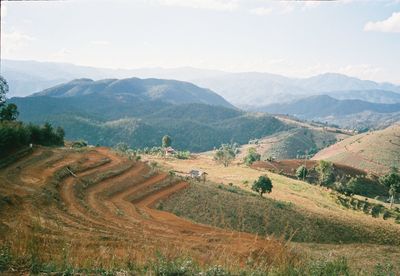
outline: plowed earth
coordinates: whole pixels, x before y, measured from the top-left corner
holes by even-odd
[[[36,148],[33,154],[0,171],[0,192],[1,196],[0,215],[0,241],[11,241],[25,251],[23,242],[31,238],[33,234],[39,236],[44,253],[50,257],[60,253],[55,245],[62,245],[62,251],[67,247],[73,263],[84,264],[90,259],[101,262],[112,259],[125,260],[144,260],[156,252],[162,252],[168,255],[188,254],[204,264],[213,261],[222,262],[229,258],[238,264],[244,263],[249,258],[262,260],[271,263],[284,256],[287,249],[277,240],[259,237],[246,233],[235,232],[193,223],[170,213],[154,209],[155,203],[187,187],[188,184],[163,172],[152,170],[146,163],[132,161],[117,155],[104,147],[79,152],[67,149]]]

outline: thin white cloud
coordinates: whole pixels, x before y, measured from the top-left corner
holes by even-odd
[[[31,36],[21,32],[17,31],[13,31],[11,32],[3,32],[2,36],[2,40],[1,47],[5,54],[10,54],[18,51],[28,46],[31,42],[35,40],[35,38]]]
[[[109,45],[110,43],[109,41],[101,40],[95,40],[90,42],[92,43],[90,44],[99,45]]]
[[[158,0],[157,3],[161,5],[168,6],[174,6],[199,9],[204,9],[222,11],[232,11],[237,9],[238,7],[238,1],[236,0]]]
[[[400,12],[394,12],[390,17],[382,21],[370,22],[367,23],[364,28],[365,31],[389,32],[396,33],[400,33]]]
[[[337,70],[337,72],[348,75],[366,79],[375,79],[378,74],[382,72],[383,69],[379,67],[371,65],[372,64],[358,64],[354,65],[349,65],[342,67]]]
[[[251,9],[249,12],[253,14],[261,16],[268,15],[274,10],[271,8],[262,7],[258,7],[258,8]]]
[[[72,53],[69,49],[65,48],[61,48],[61,49],[51,55],[52,60],[59,61],[59,62],[63,62],[69,60],[67,59],[71,54]]]

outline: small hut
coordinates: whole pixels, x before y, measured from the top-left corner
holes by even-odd
[[[190,177],[199,181],[202,180],[204,182],[205,182],[207,173],[205,171],[198,169],[192,169],[189,173]]]
[[[165,153],[166,156],[171,155],[175,153],[175,151],[172,147],[168,147],[164,149]]]

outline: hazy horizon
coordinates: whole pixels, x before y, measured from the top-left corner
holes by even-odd
[[[208,0],[204,1],[194,0],[108,1],[91,1],[2,2],[2,59],[31,60],[45,62],[59,62],[98,68],[119,69],[163,68],[170,69],[185,67],[228,72],[260,72],[302,78],[330,72],[344,74],[362,79],[399,84],[400,56],[400,1],[388,0],[377,2],[343,1],[294,1],[278,1]]]

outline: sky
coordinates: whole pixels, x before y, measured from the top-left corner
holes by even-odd
[[[1,2],[1,58],[9,59],[65,62],[96,67],[133,69],[131,68],[157,67],[172,68],[186,66],[208,69],[216,69],[233,72],[253,71],[280,74],[292,77],[305,77],[327,72],[335,72],[382,82],[387,81],[400,84],[400,0],[360,1],[353,0],[335,1],[303,1],[228,0],[72,0],[62,1],[33,1]]]

